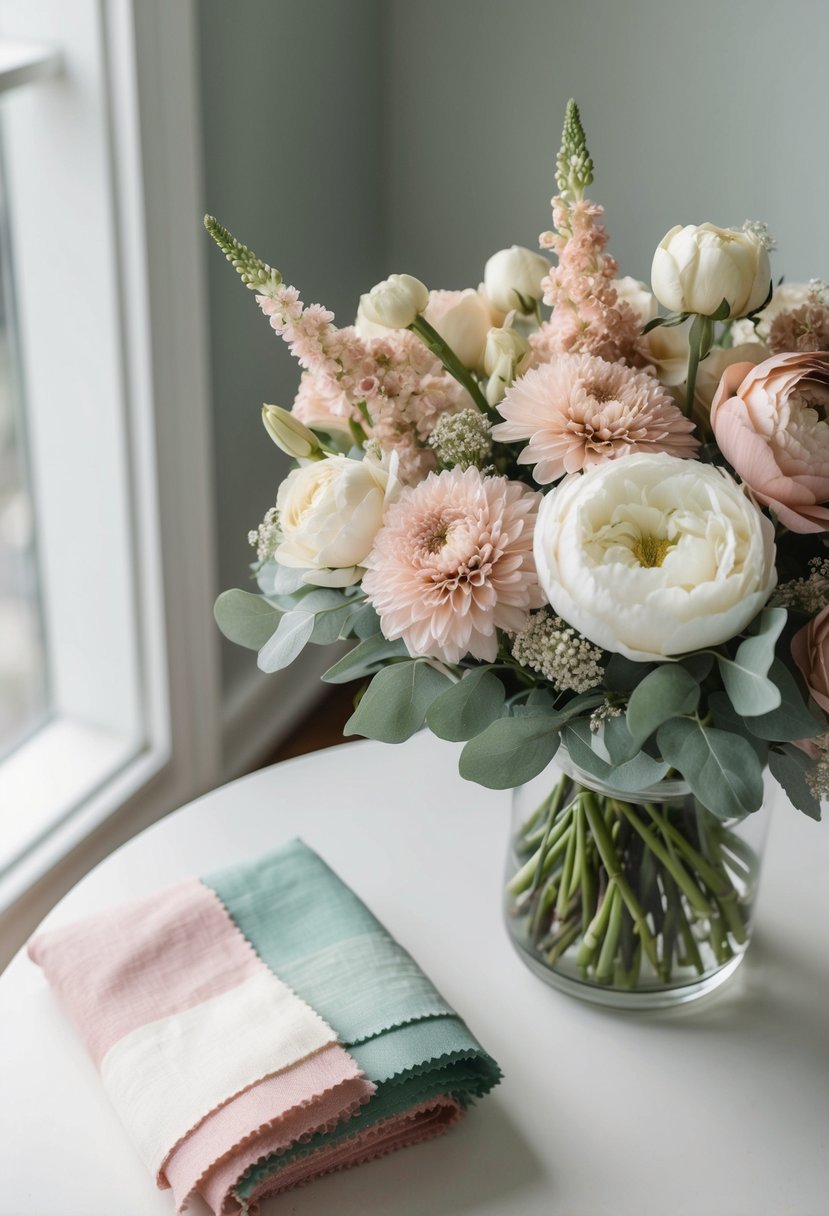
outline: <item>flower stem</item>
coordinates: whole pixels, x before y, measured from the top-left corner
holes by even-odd
[[[418,314],[409,328],[419,337],[433,354],[440,360],[444,367],[466,390],[481,413],[487,415],[491,412],[487,401],[479,386],[469,370],[465,367],[452,349],[422,314]]]

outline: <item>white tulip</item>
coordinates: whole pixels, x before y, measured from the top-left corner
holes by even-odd
[[[279,488],[276,504],[282,541],[273,555],[281,565],[308,570],[305,582],[326,585],[351,585],[361,578],[360,564],[370,551],[381,525],[386,504],[397,494],[396,459],[380,462],[370,457],[358,461],[344,456],[331,456],[292,471]]]
[[[430,291],[428,304],[423,313],[424,317],[444,340],[465,367],[478,372],[483,370],[484,349],[492,319],[489,303],[477,290],[468,289],[461,291]]]
[[[550,272],[550,265],[546,258],[524,247],[514,245],[491,256],[485,265],[484,280],[485,290],[494,307],[505,314],[513,309],[526,314],[533,312],[535,305],[543,297],[542,280]]]
[[[274,443],[290,456],[296,459],[319,459],[322,455],[321,445],[312,431],[289,411],[281,407],[265,404],[262,408],[263,424]]]
[[[484,369],[489,377],[485,393],[487,401],[490,405],[497,405],[503,398],[506,390],[526,368],[530,362],[531,348],[527,338],[510,327],[505,328],[495,327],[490,329],[487,336],[484,357]]]
[[[727,301],[730,318],[742,317],[760,307],[768,295],[771,275],[766,245],[753,232],[719,228],[709,223],[699,225],[675,226],[663,238],[654,255],[651,275],[653,291],[662,304],[671,311],[711,316],[717,312],[723,300]]]
[[[555,612],[596,645],[636,661],[652,661],[716,645],[737,635],[763,607],[776,584],[774,528],[729,474],[713,466],[664,454],[634,454],[591,467],[586,473],[568,475],[542,502],[534,536],[534,552],[539,581]]]
[[[406,274],[393,274],[388,278],[374,286],[370,292],[361,296],[359,311],[365,320],[371,324],[391,329],[403,329],[409,327],[418,315],[424,311],[429,301],[429,292],[425,285],[418,279]]]

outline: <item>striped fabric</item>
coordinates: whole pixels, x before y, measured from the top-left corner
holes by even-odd
[[[312,850],[297,840],[260,860],[183,883],[32,940],[28,953],[43,969],[99,1069],[109,1097],[134,1144],[161,1187],[172,1187],[177,1212],[197,1191],[216,1213],[242,1213],[263,1197],[440,1133],[457,1120],[471,1101],[487,1092],[501,1077],[497,1067],[409,956],[354,894]]]

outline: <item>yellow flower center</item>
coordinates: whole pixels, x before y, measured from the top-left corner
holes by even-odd
[[[652,534],[640,536],[632,547],[633,554],[640,565],[645,568],[653,568],[661,566],[668,551],[674,542],[666,538],[658,537]]]

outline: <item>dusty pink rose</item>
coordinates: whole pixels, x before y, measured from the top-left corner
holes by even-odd
[[[526,626],[530,610],[546,602],[538,582],[533,554],[533,532],[541,495],[502,477],[485,477],[474,467],[461,472],[459,468],[428,476],[425,481],[405,491],[390,508],[365,564],[362,586],[380,616],[383,635],[389,639],[402,638],[412,656],[430,656],[455,664],[466,655],[493,662],[498,652],[497,628],[517,633]]]
[[[734,364],[725,371],[711,406],[710,420],[719,448],[758,500],[772,509],[787,528],[796,533],[822,532],[829,529],[829,509],[824,505],[829,499],[829,352],[778,354],[755,366],[745,363]]]
[[[793,637],[791,647],[792,655],[807,685],[812,698],[829,715],[829,606],[827,606]],[[819,750],[812,739],[798,740],[798,745],[811,756],[816,757]]]

